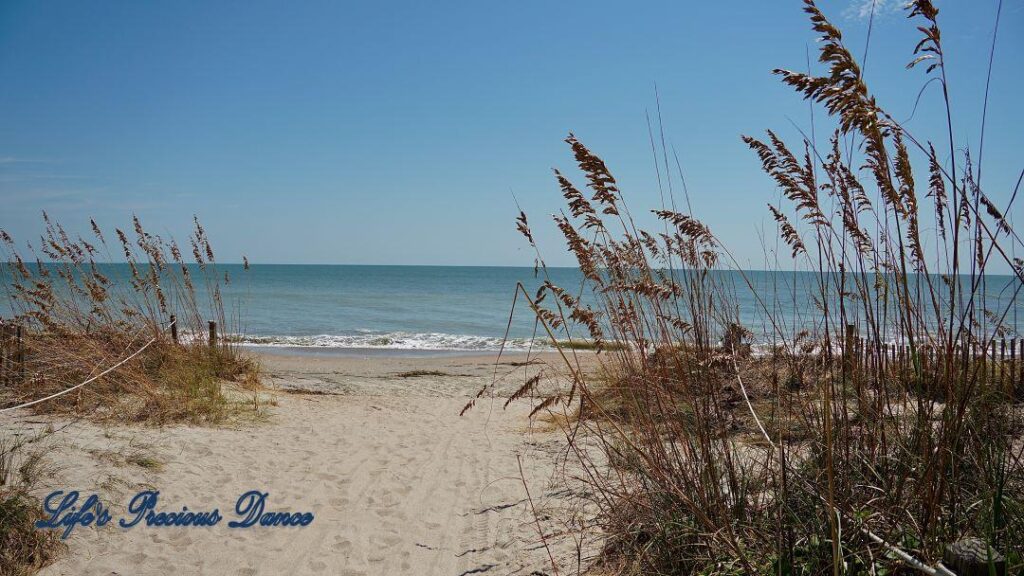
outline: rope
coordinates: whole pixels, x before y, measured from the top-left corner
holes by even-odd
[[[123,365],[142,352],[155,342],[158,338],[154,337],[137,350],[117,363],[98,374],[76,385],[46,397],[29,402],[6,408],[0,409],[0,414],[32,406],[64,395],[89,384],[111,372]],[[176,323],[172,320],[171,324]]]

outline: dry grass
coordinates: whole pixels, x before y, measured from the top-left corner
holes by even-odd
[[[40,455],[32,454],[19,460],[15,458],[21,446],[0,440],[0,576],[28,576],[51,563],[63,552],[64,546],[55,531],[41,530],[36,529],[34,523],[42,518],[42,503],[30,493],[42,472],[40,468]]]
[[[621,349],[626,345],[618,342],[599,342],[588,340],[567,340],[558,341],[557,346],[562,349],[567,350],[592,351],[603,350],[616,350]]]
[[[451,376],[451,374],[435,370],[413,370],[411,371],[407,371],[396,373],[396,377],[407,379],[408,378],[428,377],[447,376]]]
[[[953,141],[948,126],[938,136],[949,139],[947,164],[932,144],[891,118],[872,96],[837,28],[808,0],[804,7],[818,35],[823,77],[777,69],[784,82],[824,107],[834,130],[825,149],[807,137],[796,152],[773,131],[763,140],[744,138],[791,207],[768,206],[786,252],[775,257],[777,270],[807,270],[808,285],[757,292],[765,321],[760,340],[774,345],[767,357],[748,358],[751,326],[741,327],[733,294],[750,282],[712,232],[691,214],[664,207],[656,212],[660,230],[638,228],[607,165],[572,135],[567,139],[590,193],[586,194],[561,172],[555,174],[568,210],[554,219],[586,279],[583,291],[546,282],[536,294],[519,292],[573,375],[566,386],[540,395],[533,377],[512,397],[530,400],[547,425],[563,429],[580,471],[567,481],[587,484],[590,505],[600,510],[592,529],[607,537],[598,568],[621,574],[877,574],[935,570],[947,545],[965,537],[979,537],[1008,559],[1009,573],[1024,571],[1024,468],[1020,393],[992,376],[994,363],[978,353],[1002,335],[1019,336],[1006,320],[1024,283],[1024,263],[1008,255],[1024,245],[980,182],[981,172],[964,143]],[[924,36],[915,54],[945,89],[945,65],[935,8],[926,0],[916,0],[909,9]],[[572,348],[557,343],[580,330],[588,334],[604,365],[599,379],[585,374]],[[1008,301],[988,299],[986,272],[996,261],[1012,269]],[[777,312],[779,302],[809,294],[812,300],[798,326]],[[880,362],[888,342],[900,343],[900,361]],[[669,182],[668,152],[662,149],[658,181]],[[536,250],[526,214],[517,219],[520,232]],[[607,350],[606,341],[625,344]]]
[[[0,280],[15,317],[1,320],[5,326],[20,326],[22,343],[12,338],[10,329],[0,332],[0,356],[4,359],[2,407],[16,406],[69,389],[140,350],[137,356],[88,385],[31,407],[35,412],[154,424],[173,422],[214,423],[244,413],[260,414],[259,366],[242,355],[223,337],[216,343],[207,341],[209,320],[216,322],[221,333],[230,333],[239,320],[225,313],[220,287],[231,279],[217,271],[212,248],[198,220],[190,240],[194,260],[187,264],[176,243],[148,234],[136,218],[133,237],[116,229],[117,247],[113,254],[101,229],[92,222],[92,238],[72,240],[63,227],[43,214],[46,230],[41,246],[26,245],[27,257],[10,236],[0,230]],[[27,457],[15,467],[15,454],[24,452],[0,445],[0,576],[30,574],[54,560],[63,546],[53,531],[37,530],[33,524],[41,515],[41,504],[32,494],[32,487],[41,474],[38,457]],[[113,465],[159,471],[163,465],[143,449],[124,454],[98,453],[94,456]],[[249,396],[239,403],[226,394],[226,383]],[[105,263],[121,260],[117,267]]]
[[[221,387],[224,380],[258,381],[258,365],[241,355],[228,337],[208,342],[208,322],[215,322],[220,335],[232,335],[239,324],[238,311],[227,315],[221,295],[222,285],[233,280],[218,270],[207,234],[197,220],[190,239],[192,259],[188,262],[175,241],[148,234],[138,219],[134,219],[132,236],[118,229],[107,235],[93,221],[91,238],[72,238],[60,224],[43,215],[46,229],[41,246],[26,245],[27,253],[23,253],[13,238],[0,230],[4,260],[0,265],[0,277],[16,317],[3,321],[23,328],[23,368],[13,369],[9,362],[7,375],[16,381],[5,392],[3,403],[9,406],[38,399],[74,386],[149,343],[140,355],[82,389],[32,407],[35,411],[81,414],[102,418],[159,423],[176,421],[215,422],[223,420],[233,405],[226,401]],[[107,236],[116,237],[116,244],[108,245]],[[10,349],[14,343],[9,339],[4,344]]]

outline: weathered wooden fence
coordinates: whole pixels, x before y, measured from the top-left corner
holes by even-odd
[[[0,318],[0,385],[11,385],[21,382],[25,377],[25,344],[24,339],[26,335],[22,325],[4,321]]]
[[[0,318],[0,386],[10,386],[18,384],[24,381],[26,377],[26,339],[30,336],[21,324]],[[222,342],[218,337],[218,329],[216,321],[208,321],[208,342],[210,346],[216,346]],[[179,343],[179,332],[175,315],[170,315],[169,330],[170,336],[175,343]]]
[[[842,345],[842,361],[847,371],[874,374],[893,374],[902,376],[908,379],[917,374],[926,379],[937,377],[946,369],[945,348],[938,348],[929,344],[920,344],[913,348],[907,343],[875,342],[859,337],[854,327],[848,325]],[[957,342],[953,348],[953,357],[959,360],[956,364],[960,370],[966,365],[972,376],[982,382],[1006,387],[1010,390],[1024,390],[1024,338],[991,338],[979,341],[974,339]]]

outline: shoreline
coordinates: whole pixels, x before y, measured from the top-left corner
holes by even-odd
[[[309,346],[246,344],[241,344],[239,349],[260,356],[285,356],[341,357],[350,358],[381,357],[414,358],[419,359],[439,358],[480,357],[495,356],[498,352],[494,350],[440,349],[392,348]],[[502,357],[512,354],[527,355],[526,351],[514,350],[503,352]]]

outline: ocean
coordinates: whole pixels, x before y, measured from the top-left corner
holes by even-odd
[[[530,267],[389,266],[351,265],[253,265],[247,271],[240,265],[217,265],[217,275],[228,274],[231,280],[223,292],[226,309],[240,311],[241,324],[235,328],[243,344],[266,347],[297,347],[311,350],[424,351],[485,351],[499,349],[509,325],[508,349],[526,349],[535,335],[542,348],[543,334],[536,329],[532,313],[521,298],[513,310],[513,301],[519,281],[532,296],[541,283]],[[820,317],[815,305],[814,272],[718,272],[722,285],[729,287],[739,321],[753,331],[755,340],[766,340],[764,305],[770,308],[787,333],[812,326]],[[986,276],[985,295],[990,309],[997,310],[1013,304],[1004,322],[1019,333],[1024,326],[1024,299],[1013,293],[1020,283],[1011,276]],[[550,281],[579,294],[583,276],[576,268],[548,268]],[[113,278],[127,279],[127,265],[103,264],[100,269]],[[0,305],[0,316],[9,316],[9,294]]]
[[[540,285],[531,268],[490,267],[316,265],[253,265],[247,272],[237,268],[230,272],[235,279],[225,297],[242,304],[244,342],[262,345],[357,349],[431,350],[495,350],[500,347],[509,319],[518,282],[523,282],[532,295]],[[513,348],[526,348],[533,333],[532,312],[520,301],[515,310],[508,345]],[[582,277],[577,269],[558,268],[549,270],[552,281],[560,285],[579,287]]]

